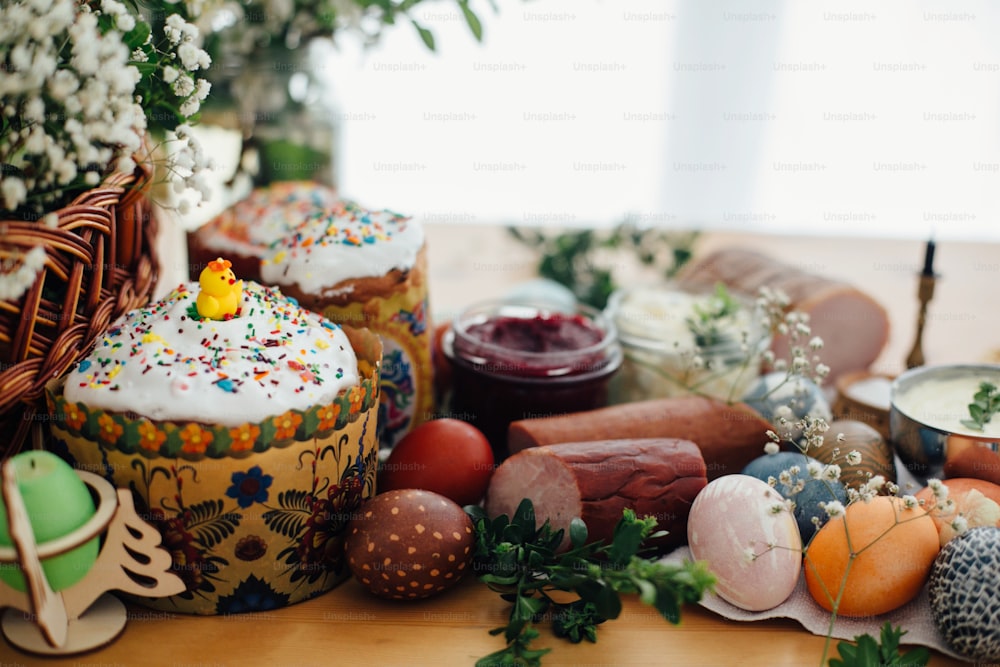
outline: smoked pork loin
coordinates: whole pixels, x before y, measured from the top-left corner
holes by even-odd
[[[677,282],[682,289],[693,291],[712,290],[717,283],[725,284],[730,290],[752,298],[757,296],[761,287],[783,291],[790,299],[790,307],[808,315],[812,334],[825,341],[820,360],[831,369],[827,380],[831,382],[844,373],[868,369],[881,353],[889,339],[889,319],[886,310],[871,297],[852,285],[806,271],[756,251],[735,247],[727,247],[693,259],[678,273]],[[784,337],[775,338],[772,348],[777,358],[788,359],[788,340]]]

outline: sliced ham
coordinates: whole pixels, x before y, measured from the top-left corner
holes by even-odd
[[[764,453],[763,447],[770,441],[766,434],[772,425],[750,407],[741,403],[729,404],[719,400],[698,396],[682,396],[627,403],[581,412],[515,421],[508,427],[508,449],[512,454],[528,448],[570,442],[632,438],[679,438],[693,441],[700,450],[707,467],[707,475],[710,480],[726,474],[739,473],[751,461]]]
[[[697,446],[688,440],[668,438],[622,439],[569,443],[526,449],[506,459],[493,473],[485,500],[485,510],[489,516],[512,515],[525,497],[532,500],[538,525],[548,519],[554,528],[566,530],[563,545],[568,545],[569,523],[575,517],[582,519],[588,527],[588,540],[611,541],[614,529],[626,508],[631,508],[640,517],[656,517],[658,529],[668,530],[668,535],[651,542],[649,546],[664,552],[686,543],[687,516],[695,497],[707,484],[705,463]]]
[[[763,286],[782,291],[790,298],[790,307],[809,315],[812,334],[824,339],[821,361],[830,367],[829,382],[848,372],[868,369],[881,353],[889,339],[889,319],[886,310],[872,298],[854,286],[806,271],[759,252],[735,247],[721,249],[693,260],[684,267],[677,277],[678,286],[691,291],[712,290],[717,283],[724,283],[731,291],[755,298]],[[775,338],[772,348],[778,358],[788,359],[788,341],[786,337]]]

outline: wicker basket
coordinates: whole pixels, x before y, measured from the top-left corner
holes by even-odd
[[[59,220],[54,228],[39,223],[16,220],[0,221],[0,261],[7,261],[41,244],[47,254],[46,264],[31,287],[16,301],[0,301],[0,460],[19,451],[32,431],[40,435],[45,416],[44,385],[53,378],[63,374],[86,353],[89,347],[115,318],[148,302],[156,285],[158,266],[153,252],[156,234],[155,219],[148,194],[152,177],[147,165],[140,165],[133,174],[115,173],[56,212]]]

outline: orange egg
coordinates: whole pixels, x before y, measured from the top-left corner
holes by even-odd
[[[844,516],[831,519],[817,532],[806,553],[804,567],[808,590],[819,605],[828,611],[833,611],[834,601],[842,593],[837,614],[854,617],[882,614],[898,608],[916,597],[924,585],[939,549],[938,531],[929,515],[921,508],[906,509],[900,498],[880,496],[866,503],[859,501],[848,506]]]
[[[972,489],[977,490],[985,496],[1000,504],[1000,485],[985,480],[974,478],[948,478],[940,481],[949,488],[949,497],[956,500]],[[924,500],[928,506],[933,502],[930,487],[925,487],[915,494],[918,500]]]
[[[943,480],[948,489],[948,498],[955,504],[952,510],[940,510],[934,507],[935,502],[930,487],[925,487],[915,494],[916,498],[924,502],[924,506],[929,512],[939,532],[940,542],[942,546],[952,539],[958,534],[951,522],[960,515],[964,517],[969,528],[980,526],[1000,526],[1000,486],[984,480],[973,478],[952,478]]]

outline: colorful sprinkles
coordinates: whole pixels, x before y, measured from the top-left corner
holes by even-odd
[[[249,281],[244,286],[241,315],[225,322],[190,316],[198,291],[197,283],[181,284],[162,300],[126,314],[101,338],[90,357],[80,362],[67,381],[67,398],[104,408],[94,397],[94,391],[116,391],[138,380],[166,384],[163,394],[187,395],[197,377],[199,386],[206,385],[224,395],[245,395],[255,403],[272,399],[277,394],[299,394],[314,398],[339,391],[328,384],[345,379],[345,360],[357,361],[339,325],[303,308],[276,290]],[[220,399],[204,394],[197,401],[211,403]],[[298,400],[294,402],[306,406],[310,403]],[[347,379],[357,379],[356,372]]]
[[[267,245],[283,237],[308,214],[317,210],[337,205],[340,199],[335,190],[310,181],[286,181],[276,183],[264,188],[257,188],[251,191],[248,196],[227,209],[210,224],[222,232],[220,249],[229,248],[225,240],[229,238],[260,245]]]
[[[291,229],[287,235],[270,243],[270,249],[278,251],[270,258],[261,261],[277,264],[320,249],[332,246],[358,247],[393,241],[396,236],[403,234],[410,223],[411,218],[388,210],[377,211],[366,209],[352,202],[339,201],[335,205],[310,211],[299,225]]]

